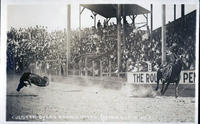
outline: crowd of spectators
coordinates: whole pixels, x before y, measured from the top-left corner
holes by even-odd
[[[174,44],[174,43],[177,44],[178,49],[177,47],[176,54],[178,55],[182,55],[184,59],[183,58],[184,65],[183,69],[187,70],[191,69],[191,70],[195,69],[195,57],[196,31],[196,11],[193,11],[187,15],[167,24],[166,29],[167,30],[166,35],[166,47],[168,48]],[[152,32],[152,39],[156,41],[160,41],[161,40],[161,28],[158,28]],[[161,60],[161,55],[159,54],[152,54],[152,59],[157,60]],[[161,41],[158,46],[159,52],[161,47],[160,46]]]
[[[22,28],[17,29],[12,27],[7,33],[7,71],[10,72],[14,71],[15,72],[22,72],[28,69],[30,69],[29,67],[34,64],[40,66],[44,68],[45,64],[41,61],[52,60],[65,59],[66,57],[66,42],[65,31],[54,31],[50,33],[48,32],[47,27],[41,26],[34,26],[36,27]]]
[[[119,70],[123,72],[128,71],[147,71],[149,66],[151,66],[151,69],[155,71],[161,64],[161,27],[151,32],[151,35],[148,30],[144,30],[138,29],[134,26],[130,24],[126,24],[126,28],[125,33],[126,36],[124,41],[122,41],[121,48],[121,70]],[[81,31],[81,38],[76,40],[78,46],[74,44],[73,48],[76,48],[76,55],[80,55],[88,53],[92,53],[99,54],[106,53],[108,54],[103,54],[101,59],[106,71],[109,71],[108,66],[111,60],[112,72],[118,71],[117,68],[117,25],[112,23],[108,25],[104,23],[102,26],[100,22],[98,22],[97,29],[85,29]],[[183,55],[184,59],[184,69],[195,69],[195,40],[196,22],[195,24],[196,15],[195,10],[189,14],[172,22],[169,22],[166,27],[167,31],[166,38],[166,49],[168,52],[173,43],[177,44],[177,55]]]
[[[81,31],[75,30],[71,31],[70,40],[71,38],[70,49],[71,65],[78,65],[84,61],[80,58],[83,57],[87,54],[93,54],[94,58],[96,57],[95,61],[98,63],[99,60],[101,60],[103,65],[103,71],[109,72],[109,62],[110,64],[112,72],[123,71],[121,72],[132,71],[147,71],[149,65],[154,71],[161,63],[161,28],[156,29],[150,33],[148,30],[142,30],[138,28],[131,24],[126,23],[126,25],[121,27],[125,32],[125,37],[121,44],[121,69],[117,71],[117,25],[113,23],[108,24],[105,20],[104,23],[98,22],[97,28],[94,27],[82,29]],[[34,27],[17,29],[12,27],[7,33],[7,69],[10,70],[23,71],[29,68],[32,63],[38,63],[38,61],[57,60],[63,61],[66,60],[67,47],[66,46],[66,40],[67,40],[65,31],[60,31],[48,32],[47,27],[41,26]],[[195,32],[196,26],[195,21],[196,15],[195,11],[175,21],[168,23],[166,27],[167,31],[167,50],[175,42],[178,46],[178,52],[175,54],[183,55],[185,59],[184,60],[184,69],[195,69]],[[48,65],[50,69],[53,64],[52,65]],[[79,70],[81,67],[76,66]],[[92,66],[89,63],[88,66]],[[121,36],[123,33],[122,29]],[[96,64],[98,66],[100,65]]]

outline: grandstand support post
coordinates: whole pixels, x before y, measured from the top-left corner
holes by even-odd
[[[183,4],[181,4],[181,17],[184,17],[185,13],[185,5]]]
[[[176,19],[176,4],[174,4],[174,22]]]
[[[81,39],[81,5],[79,3],[79,31],[78,36],[80,42]]]
[[[81,38],[81,5],[79,3],[79,42]]]
[[[69,3],[67,6],[67,62],[66,60],[67,64],[67,68],[66,75],[68,76],[69,67],[70,57],[70,39],[71,25],[71,6]]]
[[[81,29],[81,5],[79,3],[79,32]],[[79,35],[80,35],[80,34],[79,33]]]
[[[166,21],[166,6],[164,3],[162,6],[162,64],[165,64],[166,60],[166,25],[165,27]]]
[[[67,26],[68,24],[67,28],[68,36],[68,54],[69,58],[68,58],[70,62],[70,57],[71,59],[70,54],[70,49],[71,43],[70,45],[71,36],[70,38],[71,34],[71,5],[68,5],[68,15],[67,13],[68,17],[67,24],[68,22]]]
[[[153,30],[153,4],[151,4],[151,33]]]
[[[125,43],[126,29],[126,22],[125,9],[125,5],[122,5],[123,9],[122,7],[123,11],[123,38],[122,42]]]
[[[148,12],[146,15],[146,23],[147,31],[149,31],[148,20]]]
[[[95,71],[94,68],[94,61],[92,61],[92,74],[93,78],[95,74],[94,71]]]
[[[100,59],[100,77],[102,77],[102,61]]]
[[[81,5],[79,3],[79,23],[78,21],[79,25],[79,32],[81,29]]]
[[[185,27],[185,21],[184,17],[185,13],[185,5],[183,4],[181,4],[181,18],[183,18],[183,23],[184,25],[183,26]]]
[[[118,69],[118,72],[120,72],[121,62],[121,6],[119,3],[117,6],[117,61],[118,67],[117,65]],[[119,73],[118,76],[119,78]]]

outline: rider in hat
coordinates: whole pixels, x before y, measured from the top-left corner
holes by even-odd
[[[178,47],[176,43],[173,43],[171,47],[170,47],[168,52],[167,50],[167,64],[174,64],[176,62],[177,56],[178,55],[176,55],[178,51]]]
[[[163,73],[163,77],[164,79],[168,79],[170,76],[172,72],[172,67],[175,63],[177,59],[178,58],[176,54],[177,54],[178,47],[176,43],[173,43],[172,45],[167,52],[166,59],[166,64],[162,66],[162,67],[161,71],[166,72],[168,73]]]

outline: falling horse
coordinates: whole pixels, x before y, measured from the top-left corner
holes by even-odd
[[[164,95],[170,83],[175,83],[175,96],[177,99],[178,95],[178,87],[180,79],[180,75],[182,67],[183,62],[182,61],[182,57],[181,57],[177,59],[174,64],[169,64],[165,67],[159,68],[157,72],[157,85],[156,89],[157,91],[159,87],[159,83],[160,79],[162,81],[162,85],[161,94]],[[167,83],[166,85],[165,87],[165,83]]]
[[[24,86],[27,87],[27,85],[29,85],[33,84],[40,87],[44,87],[48,85],[49,85],[49,81],[47,77],[43,76],[45,77],[42,77],[36,74],[28,72],[26,72],[21,76],[20,81],[16,90],[19,92]],[[28,83],[28,84],[26,83],[24,82],[27,81]]]

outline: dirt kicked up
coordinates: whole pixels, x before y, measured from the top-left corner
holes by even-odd
[[[127,88],[123,83],[99,81],[95,81],[86,79],[76,78],[65,78],[61,80],[50,82],[50,85],[47,87],[38,87],[33,85],[29,87],[22,89],[20,93],[16,92],[16,88],[18,83],[18,77],[8,79],[7,88],[7,109],[6,113],[7,121],[67,121],[78,122],[82,121],[86,122],[97,121],[114,122],[118,121],[123,122],[194,122],[195,118],[195,96],[185,97],[181,96],[176,99],[174,95],[168,95],[175,90],[173,87],[170,88],[166,96],[160,96],[159,93],[155,92],[152,86],[147,87],[143,86],[136,87],[132,86]],[[188,92],[194,92],[194,89],[187,91]]]

